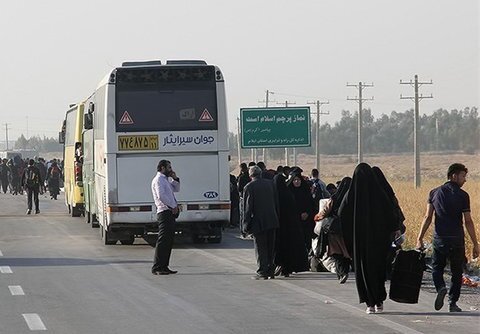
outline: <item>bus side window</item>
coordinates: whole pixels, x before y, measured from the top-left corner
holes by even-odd
[[[83,157],[82,144],[78,142],[75,145],[75,158],[76,162],[83,163]]]

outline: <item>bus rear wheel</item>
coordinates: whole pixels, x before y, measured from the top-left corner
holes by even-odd
[[[211,243],[217,244],[221,243],[222,239],[222,230],[221,226],[217,226],[213,228],[212,228],[210,232],[211,234],[209,238],[208,237],[208,242]]]
[[[131,235],[127,238],[129,239],[121,239],[120,242],[122,245],[133,245],[135,240],[135,236],[133,235]]]
[[[71,211],[72,218],[73,217],[80,217],[82,213],[81,207],[80,209],[78,206],[72,206]]]
[[[97,218],[96,214],[91,214],[91,227],[94,228],[99,228],[100,226],[100,225]]]
[[[205,238],[200,236],[197,234],[192,234],[192,241],[194,244],[198,244],[205,243]]]

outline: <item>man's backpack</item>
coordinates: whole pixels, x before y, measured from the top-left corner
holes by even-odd
[[[25,174],[25,183],[27,187],[33,187],[39,184],[39,177],[37,172],[35,168],[30,168],[30,167],[26,169]]]
[[[320,182],[317,178],[317,180],[313,181],[312,188],[312,197],[317,201],[324,198],[323,191],[322,191]]]

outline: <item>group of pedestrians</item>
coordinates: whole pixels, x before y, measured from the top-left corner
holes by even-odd
[[[380,168],[361,163],[355,168],[352,177],[346,177],[334,184],[325,185],[318,177],[318,171],[313,169],[311,178],[304,177],[300,167],[279,166],[276,170],[268,170],[263,163],[240,164],[241,173],[237,178],[231,177],[231,191],[238,191],[238,203],[231,206],[239,208],[239,226],[244,236],[251,235],[253,239],[258,271],[251,279],[260,280],[274,279],[278,275],[287,276],[312,269],[308,257],[319,259],[327,267],[336,273],[341,284],[345,283],[351,270],[355,271],[355,280],[360,303],[366,303],[366,314],[382,313],[387,294],[385,285],[393,257],[392,253],[401,246],[406,228],[404,224],[405,217],[392,187]],[[422,223],[416,246],[419,251],[423,251],[423,238],[435,215],[435,229],[433,243],[433,278],[437,292],[434,308],[440,311],[448,292],[450,312],[461,312],[457,304],[460,294],[462,270],[466,262],[464,224],[473,244],[473,258],[480,256],[480,251],[470,210],[469,196],[461,188],[466,181],[467,169],[463,164],[453,164],[448,168],[446,184],[432,190],[429,195],[426,215]],[[169,161],[161,160],[157,167],[157,174],[152,181],[152,193],[157,209],[159,232],[152,271],[153,275],[168,275],[177,273],[169,267],[174,235],[174,224],[179,211],[174,193],[180,190],[180,180],[173,170]],[[450,263],[452,275],[449,291],[443,277],[447,259]]]
[[[32,159],[23,159],[18,155],[11,159],[2,159],[0,166],[0,189],[5,195],[8,191],[13,195],[18,195],[26,192],[27,200],[27,214],[31,214],[34,206],[36,214],[40,213],[39,200],[39,194],[44,194],[48,189],[51,199],[56,200],[60,192],[60,188],[63,177],[61,163],[55,159],[48,161],[40,157]]]
[[[23,190],[21,186],[21,179],[24,170],[27,164],[20,156],[16,156],[11,159],[2,159],[0,166],[0,177],[1,189],[5,195],[8,192],[13,195],[23,194]]]
[[[312,240],[315,236],[314,231],[315,224],[314,219],[315,214],[318,210],[319,199],[330,198],[336,185],[331,185],[332,193],[328,192],[327,187],[318,177],[318,170],[313,169],[310,178],[303,175],[303,170],[299,167],[278,166],[276,170],[268,170],[263,162],[256,163],[252,162],[248,166],[244,163],[240,164],[241,173],[236,179],[239,196],[239,225],[242,238],[253,238],[257,255],[258,269],[254,279],[270,279],[280,275],[287,277],[294,273],[306,271],[310,269],[309,259],[312,255]],[[232,207],[238,206],[232,203]]]
[[[404,224],[405,217],[393,189],[380,168],[361,163],[355,169],[351,178],[345,177],[335,185],[326,185],[318,177],[318,171],[313,170],[311,179],[303,177],[301,167],[280,167],[275,171],[266,169],[262,163],[241,166],[241,174],[236,178],[239,194],[240,228],[244,236],[252,235],[258,267],[254,280],[274,279],[278,274],[287,277],[291,274],[313,269],[308,259],[315,259],[336,274],[341,284],[345,283],[351,270],[355,271],[355,279],[360,303],[366,303],[366,314],[381,313],[387,294],[385,286],[395,253],[401,246],[406,228]],[[427,212],[418,237],[417,248],[423,251],[423,238],[435,215],[435,230],[433,242],[433,277],[437,293],[434,309],[441,310],[448,292],[450,313],[462,311],[457,304],[460,293],[462,271],[465,264],[464,224],[473,244],[473,258],[478,257],[480,252],[471,215],[468,194],[461,189],[466,180],[467,168],[461,164],[452,164],[447,173],[448,182],[432,191],[429,196]],[[442,276],[448,259],[453,273],[449,291]]]

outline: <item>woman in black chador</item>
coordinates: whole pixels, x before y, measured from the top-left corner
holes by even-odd
[[[298,167],[294,167],[290,173],[287,183],[288,189],[292,192],[296,205],[297,219],[300,219],[304,237],[305,248],[309,254],[312,246],[312,240],[315,236],[314,231],[315,224],[313,219],[315,214],[314,209],[314,203],[309,186],[301,174],[303,170]]]
[[[300,272],[307,271],[309,268],[307,252],[304,241],[302,228],[300,218],[297,213],[296,203],[292,193],[287,187],[286,182],[286,177],[282,174],[277,174],[273,179],[275,192],[278,194],[279,206],[279,228],[277,231],[276,241],[275,264],[277,267],[275,274],[287,277],[293,272]]]
[[[400,206],[397,198],[392,187],[387,180],[384,174],[379,167],[373,166],[372,170],[376,177],[378,182],[385,192],[391,201],[394,208],[394,212],[396,216],[397,227],[395,233],[392,233],[391,238],[392,243],[389,249],[389,252],[387,256],[387,269],[386,267],[387,275],[386,279],[390,279],[392,269],[393,261],[398,250],[403,248],[401,246],[404,240],[404,236],[403,235],[406,231],[406,227],[403,222],[405,221],[405,217]]]
[[[390,199],[378,181],[369,164],[361,163],[355,169],[350,187],[339,209],[339,213],[346,247],[353,256],[356,282],[360,303],[367,303],[366,313],[383,313],[383,302],[386,298],[385,279],[386,274],[387,256],[391,242],[391,235],[398,227],[398,216]]]

